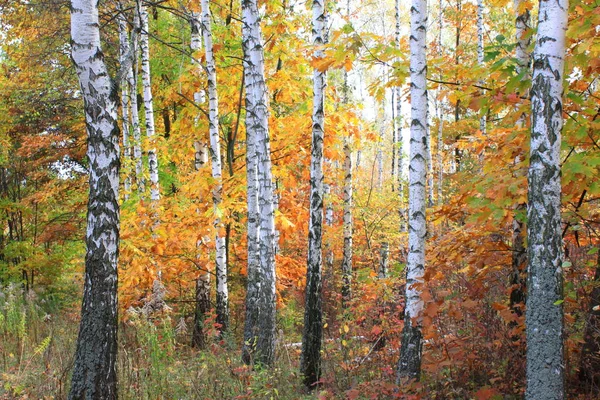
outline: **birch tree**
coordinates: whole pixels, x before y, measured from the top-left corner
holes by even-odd
[[[84,105],[88,144],[87,155],[89,162],[89,196],[87,216],[86,247],[84,288],[80,327],[77,343],[69,399],[117,399],[117,276],[119,245],[119,130],[117,120],[117,99],[116,86],[109,76],[101,47],[97,0],[71,0],[71,23],[72,57],[79,79]]]
[[[127,72],[127,79],[129,88],[130,111],[132,134],[133,132],[133,155],[135,166],[135,179],[137,186],[138,194],[142,197],[145,191],[145,182],[143,164],[141,140],[141,130],[138,106],[138,79],[139,75],[138,66],[138,57],[139,49],[138,36],[139,16],[136,11],[134,14],[134,28],[131,33],[131,51],[133,60],[132,65]]]
[[[130,157],[130,122],[129,117],[130,113],[129,109],[130,105],[130,95],[127,75],[124,75],[119,83],[121,87],[121,101],[122,123],[123,151],[123,159],[125,160],[126,172],[124,182],[124,199],[128,200],[131,189],[131,179],[128,164]],[[126,18],[123,9],[122,3],[118,2],[118,8],[119,14],[117,18],[119,33],[119,52],[121,68],[130,64],[129,59],[132,57]],[[128,70],[131,70],[131,65],[129,65]]]
[[[484,10],[483,0],[477,0],[477,35],[478,39],[477,44],[477,60],[479,66],[484,66],[484,20],[483,16]],[[486,132],[486,118],[485,114],[480,117],[480,130],[484,135]],[[484,83],[481,80],[480,83]]]
[[[210,289],[211,273],[206,268],[201,270],[196,280],[195,291],[195,301],[194,326],[192,334],[192,346],[203,349],[206,345],[206,330],[204,324],[208,314],[211,310]],[[191,35],[190,48],[193,54],[192,63],[199,66],[198,70],[201,71],[200,64],[197,60],[197,53],[202,47],[201,26],[200,13],[192,12],[189,14]],[[208,149],[204,142],[198,140],[194,142],[195,156],[194,165],[196,170],[203,168],[208,162]],[[203,99],[199,92],[194,94],[194,101],[199,104],[203,103]],[[197,251],[197,259],[200,259],[200,248],[202,244],[202,240],[198,240],[196,245]]]
[[[525,247],[525,228],[524,223],[520,217],[526,213],[526,203],[521,203],[516,205],[513,219],[512,230],[512,262],[510,302],[511,309],[520,317],[523,313],[521,305],[525,302],[525,281],[522,277],[527,260],[527,255]],[[517,74],[522,75],[522,80],[528,80],[530,73],[529,69],[530,65],[530,56],[527,49],[530,43],[530,38],[527,32],[529,28],[530,13],[527,9],[523,12],[520,11],[522,5],[522,0],[515,0],[514,3],[516,35],[516,48]],[[523,128],[525,124],[526,116],[523,112],[518,118],[517,123],[517,128]],[[519,154],[515,159],[515,165],[523,161],[523,154]]]
[[[138,7],[141,27],[140,38],[141,56],[142,78],[143,96],[145,116],[146,135],[149,141],[148,156],[148,160],[150,180],[151,184],[150,189],[150,198],[153,203],[157,202],[160,198],[158,171],[158,160],[155,145],[155,127],[152,90],[151,85],[150,52],[149,45],[149,24],[147,7],[143,4],[142,0],[138,0]]]
[[[269,137],[267,91],[264,74],[264,53],[257,0],[242,0],[242,45],[244,53],[244,76],[246,95],[246,143],[248,222],[248,282],[246,298],[246,316],[244,332],[243,362],[270,365],[274,362],[275,338],[275,242],[274,209]]]
[[[213,191],[213,202],[215,214],[214,226],[216,230],[216,236],[215,240],[216,252],[215,260],[217,285],[216,304],[217,323],[219,323],[221,332],[227,330],[229,321],[227,276],[225,238],[220,232],[222,226],[219,215],[222,196],[222,172],[220,142],[216,67],[213,48],[211,25],[211,15],[208,0],[201,0],[202,12],[202,29],[205,47],[206,69],[208,85],[209,115],[209,130],[211,149],[212,176],[216,182]]]
[[[409,189],[408,246],[405,321],[402,336],[400,357],[398,369],[398,380],[403,381],[420,378],[422,343],[421,320],[422,320],[423,302],[421,298],[425,261],[426,218],[425,213],[426,189],[426,162],[427,110],[427,98],[426,75],[427,71],[426,50],[427,6],[426,0],[412,0],[410,15],[410,68],[411,90],[411,129],[409,175]]]
[[[323,152],[324,130],[324,107],[326,80],[326,73],[316,68],[313,71],[313,104],[310,184],[310,208],[308,246],[307,277],[303,336],[302,342],[301,365],[300,369],[306,386],[312,389],[319,380],[321,372],[322,313],[322,247],[323,225]],[[315,49],[314,56],[319,59],[324,55],[321,47],[326,43],[326,11],[322,0],[312,0],[312,23],[313,45]]]
[[[533,71],[531,91],[531,141],[528,180],[529,185],[527,214],[528,218],[528,289],[526,313],[527,350],[526,399],[565,399],[565,367],[563,349],[562,266],[561,195],[560,164],[561,133],[563,122],[562,112],[563,76],[568,9],[568,0],[540,1],[537,39],[533,57]]]

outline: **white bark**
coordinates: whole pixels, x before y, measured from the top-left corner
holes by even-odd
[[[395,107],[396,121],[395,127],[396,131],[396,139],[397,175],[397,183],[401,204],[404,196],[404,188],[402,183],[403,163],[403,147],[402,124],[403,121],[402,116],[402,96],[400,87],[393,88],[395,95],[396,103]],[[395,45],[397,49],[400,49],[401,26],[400,13],[400,0],[395,0]]]
[[[478,39],[477,46],[478,64],[483,67],[484,64],[484,22],[483,17],[484,9],[483,0],[477,0],[477,31]],[[480,131],[484,134],[486,134],[486,116],[484,113],[480,118]],[[480,84],[483,84],[483,81],[480,81]]]
[[[437,203],[442,205],[443,199],[443,122],[443,101],[439,98],[436,103],[437,104],[438,128],[437,150],[438,184]],[[438,57],[441,57],[442,53],[443,14],[443,7],[442,0],[439,0],[438,7],[439,7],[438,18]],[[442,75],[440,69],[440,80],[442,80]]]
[[[121,86],[121,100],[122,122],[123,152],[122,159],[124,160],[123,164],[125,172],[124,187],[124,199],[127,200],[131,191],[131,180],[129,166],[129,160],[131,157],[130,150],[130,126],[129,115],[130,99],[129,84],[127,75],[123,75],[123,79],[119,82]],[[128,57],[132,57],[126,18],[123,12],[123,8],[121,2],[118,3],[119,14],[117,19],[119,28],[120,58],[121,69],[129,64]],[[130,66],[127,70],[131,70]]]
[[[420,371],[422,343],[421,336],[421,325],[423,306],[423,301],[421,297],[425,263],[426,215],[425,193],[426,183],[426,162],[427,110],[428,106],[426,76],[427,71],[426,50],[427,6],[426,0],[412,0],[411,13],[410,58],[411,100],[411,129],[409,175],[409,211],[408,224],[409,236],[407,264],[405,323],[398,372],[398,380],[419,379]]]
[[[127,75],[130,97],[131,125],[133,133],[133,151],[135,166],[135,175],[138,193],[142,197],[145,191],[145,180],[144,176],[141,140],[141,131],[138,107],[138,65],[137,61],[139,52],[138,37],[136,30],[139,25],[139,16],[136,11],[134,19],[134,28],[131,33],[131,40],[132,52],[134,60],[132,67],[128,70]]]
[[[313,103],[310,183],[311,188],[308,247],[306,298],[301,360],[301,371],[305,385],[310,388],[320,379],[321,367],[322,313],[322,256],[324,176],[323,175],[323,149],[325,116],[324,111],[326,80],[326,73],[315,68],[313,72]],[[324,7],[323,0],[312,0],[313,17],[312,21],[313,31],[313,44],[315,48],[314,57],[319,58],[324,56],[322,47],[326,42],[326,12]]]
[[[213,200],[215,215],[214,225],[216,230],[216,255],[215,259],[217,283],[217,321],[221,326],[221,331],[226,331],[229,319],[226,251],[225,244],[225,238],[220,232],[223,227],[219,216],[220,212],[219,208],[222,200],[222,171],[219,128],[218,100],[216,67],[213,49],[211,22],[211,15],[208,0],[201,0],[202,12],[202,29],[205,47],[206,69],[208,84],[209,114],[209,130],[211,149],[212,176],[216,182],[213,191]]]
[[[119,131],[117,118],[118,112],[116,87],[109,77],[101,47],[97,1],[91,0],[71,0],[71,13],[72,58],[78,75],[84,104],[88,142],[87,155],[89,162],[89,194],[87,218],[84,293],[80,326],[69,399],[117,399],[117,276],[119,245]]]
[[[270,366],[274,362],[275,330],[275,278],[274,239],[275,235],[273,193],[268,122],[268,108],[267,91],[264,75],[264,63],[263,44],[257,0],[242,0],[242,44],[244,51],[244,76],[246,91],[247,176],[248,193],[248,286],[246,301],[246,319],[245,324],[243,358],[246,363],[257,362]]]
[[[141,26],[140,39],[143,95],[145,115],[146,135],[148,139],[148,159],[150,180],[151,184],[150,189],[150,193],[151,201],[155,202],[159,200],[160,196],[158,172],[158,160],[155,145],[155,126],[153,104],[153,98],[151,84],[150,56],[149,41],[149,27],[148,12],[146,7],[142,2],[142,0],[138,0],[139,12]]]
[[[344,144],[344,192],[343,236],[344,243],[343,248],[342,273],[342,296],[343,306],[346,307],[351,297],[351,293],[352,271],[353,267],[352,263],[353,251],[353,216],[352,214],[353,200],[352,166],[351,149],[349,139],[345,137]]]
[[[549,0],[540,2],[537,40],[533,56],[533,71],[531,91],[532,122],[530,154],[528,208],[528,288],[526,313],[527,339],[527,378],[525,399],[536,399],[561,400],[565,398],[565,367],[563,350],[563,317],[561,199],[560,160],[561,132],[563,123],[562,108],[565,44],[568,16],[568,0]]]

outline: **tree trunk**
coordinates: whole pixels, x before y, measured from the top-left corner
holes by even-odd
[[[71,0],[71,13],[72,56],[79,79],[84,102],[88,140],[87,156],[89,161],[89,195],[87,219],[85,272],[83,301],[80,326],[69,399],[117,399],[117,278],[119,243],[119,130],[117,120],[117,104],[118,94],[108,74],[101,48],[97,2],[92,0]]]
[[[214,58],[211,25],[211,15],[208,0],[202,0],[202,28],[204,39],[207,77],[208,83],[209,117],[209,130],[211,149],[212,176],[216,182],[213,191],[213,201],[215,213],[214,225],[216,232],[215,244],[217,249],[215,258],[217,290],[216,297],[216,321],[220,326],[219,331],[223,332],[227,330],[229,322],[228,291],[225,246],[225,239],[221,232],[223,228],[219,215],[222,196],[222,171],[220,142],[216,66]]]
[[[151,184],[150,189],[150,197],[152,202],[156,203],[160,198],[158,171],[158,160],[155,145],[155,127],[152,90],[151,85],[150,55],[149,44],[149,24],[147,7],[143,5],[142,0],[138,0],[140,21],[141,25],[140,39],[141,55],[142,77],[143,96],[145,115],[146,134],[149,143],[148,154],[148,160],[150,180]]]
[[[353,219],[352,215],[353,199],[352,166],[351,150],[348,137],[344,141],[344,196],[343,233],[344,242],[343,247],[342,276],[342,307],[347,307],[351,297],[352,267],[353,241]]]
[[[527,255],[525,247],[525,225],[521,217],[526,214],[527,203],[521,203],[516,205],[513,219],[512,238],[512,262],[510,302],[510,308],[519,316],[523,315],[522,307],[526,300],[526,279],[524,276],[527,263]],[[514,0],[514,9],[517,16],[515,21],[517,46],[516,47],[517,73],[524,75],[522,79],[526,81],[529,77],[530,56],[527,50],[530,43],[530,39],[528,34],[530,14],[528,10],[519,15],[522,0]],[[517,128],[523,128],[526,121],[526,116],[524,113],[517,119]],[[523,154],[518,154],[514,162],[517,164],[523,159]]]
[[[322,246],[323,224],[323,152],[324,130],[324,107],[326,80],[326,72],[313,69],[313,94],[312,137],[310,183],[311,187],[307,271],[307,281],[305,295],[305,309],[300,370],[303,376],[304,383],[309,389],[313,389],[319,381],[321,373],[322,311]],[[327,18],[323,0],[313,0],[312,4],[313,16],[313,44],[315,48],[314,55],[317,59],[324,56],[322,47],[326,42],[325,34]]]
[[[247,178],[248,192],[248,285],[246,299],[246,316],[244,333],[243,360],[247,363],[257,363],[269,366],[273,364],[275,354],[275,320],[276,310],[274,240],[275,235],[273,195],[268,122],[267,90],[264,75],[264,55],[257,0],[242,0],[242,45],[244,53],[244,75],[246,90]]]
[[[527,376],[526,399],[565,399],[564,376],[562,282],[562,254],[560,157],[562,118],[563,75],[568,7],[567,0],[540,1],[537,41],[533,57],[534,63],[531,92],[532,122],[530,160],[528,179],[529,186],[528,201],[528,290],[526,314],[527,348]]]
[[[425,214],[426,160],[427,110],[428,105],[427,98],[426,75],[427,71],[426,48],[427,13],[427,0],[412,0],[411,13],[410,57],[411,95],[411,135],[409,177],[409,192],[408,247],[405,318],[398,371],[398,378],[400,382],[420,378],[420,371],[422,347],[421,325],[423,305],[421,297],[425,260],[426,218]]]
[[[383,279],[387,277],[388,273],[388,261],[389,249],[389,245],[386,241],[381,244],[380,253],[380,262],[379,266],[378,277],[379,279]]]
[[[206,328],[205,323],[207,315],[210,311],[211,306],[210,301],[210,274],[208,271],[205,273],[201,272],[196,281],[194,324],[192,335],[192,347],[197,347],[200,349],[205,349],[207,344]]]
[[[130,149],[130,131],[129,120],[130,94],[128,84],[128,78],[126,74],[119,83],[121,87],[121,100],[122,122],[123,148],[123,152],[122,159],[125,160],[124,165],[125,174],[124,185],[124,199],[128,201],[131,190],[131,180],[129,166],[129,159],[131,158]],[[130,64],[129,58],[132,57],[126,18],[123,12],[123,7],[121,2],[118,3],[119,14],[118,18],[120,53],[120,64],[122,68]],[[131,66],[127,69],[130,70]]]
[[[483,15],[484,9],[483,0],[477,0],[477,34],[478,38],[477,47],[477,59],[480,66],[484,66],[484,22]],[[482,114],[479,121],[480,123],[480,130],[482,134],[486,134],[486,115]],[[480,81],[480,85],[484,83],[483,81]]]
[[[138,38],[139,16],[136,11],[134,14],[134,28],[131,33],[131,40],[133,63],[132,67],[127,71],[127,79],[129,84],[131,124],[133,133],[133,156],[135,164],[135,179],[139,196],[143,196],[145,189],[145,181],[143,167],[143,163],[141,141],[141,131],[139,115],[138,100],[138,66],[137,59],[139,51],[138,44]]]

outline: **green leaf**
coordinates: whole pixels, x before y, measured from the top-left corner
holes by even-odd
[[[552,304],[557,305],[561,305],[564,301],[564,299],[561,299],[556,301]]]

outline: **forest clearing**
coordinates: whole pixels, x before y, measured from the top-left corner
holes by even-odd
[[[189,0],[0,0],[0,399],[360,399],[590,400],[600,398],[600,4],[592,0],[430,0],[393,1]]]

